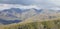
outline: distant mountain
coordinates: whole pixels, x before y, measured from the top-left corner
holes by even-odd
[[[36,9],[36,8],[30,8],[30,9],[10,8],[10,9],[5,9],[5,10],[0,11],[0,17],[1,19],[0,19],[0,23],[5,24],[6,23],[6,24],[10,24],[10,21],[12,23],[13,22],[14,23],[20,22],[21,19],[23,21],[29,18],[30,18],[37,15],[37,16],[40,15],[42,18],[48,18],[45,15],[47,15],[50,16],[52,14],[52,15],[58,12],[54,10],[48,10],[48,9]],[[41,16],[41,14],[44,16]],[[8,20],[7,22],[6,20]],[[3,23],[5,21],[5,23]],[[11,20],[14,20],[14,21]],[[50,17],[50,18],[52,18]],[[1,20],[3,20],[1,21]],[[19,20],[19,21],[18,20]],[[16,21],[17,21],[17,22]]]
[[[6,17],[13,18],[17,18],[22,19],[20,18],[24,19],[22,18],[33,16],[41,12],[43,10],[38,10],[34,8],[30,9],[23,10],[18,8],[13,8],[9,9],[6,9],[2,11],[0,11],[0,16],[3,16],[3,18]],[[26,16],[27,15],[29,16]],[[8,20],[9,20],[9,19],[8,18]]]
[[[0,18],[2,18],[2,19],[0,19],[1,22],[2,23],[4,24],[6,23],[7,25],[8,23],[10,24],[10,22],[12,22],[12,20],[14,20],[18,22],[20,22],[16,20],[24,20],[33,16],[37,15],[39,12],[41,12],[42,10],[38,10],[33,8],[32,9],[25,9],[25,10],[19,9],[19,8],[4,9],[6,10],[0,11]],[[7,19],[8,21],[6,21]],[[4,21],[6,22],[4,23]],[[1,20],[2,20],[2,21]],[[16,23],[16,22],[15,23]]]

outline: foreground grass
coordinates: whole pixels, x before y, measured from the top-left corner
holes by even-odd
[[[2,28],[5,29],[60,29],[60,20],[51,20],[53,21],[48,21],[38,22],[34,22],[23,24],[18,24],[10,26],[6,26]]]

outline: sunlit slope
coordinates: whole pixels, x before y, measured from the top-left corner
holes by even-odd
[[[24,21],[16,24],[15,22],[14,24],[4,25],[3,26],[0,26],[1,27],[1,29],[18,29],[18,28],[22,28],[22,29],[26,28],[26,29],[29,28],[29,29],[35,29],[35,28],[38,28],[39,29],[38,27],[40,27],[40,28],[44,28],[44,27],[42,27],[42,26],[47,25],[48,27],[47,28],[52,28],[53,29],[53,28],[56,28],[54,26],[56,26],[58,28],[58,25],[60,23],[60,13],[57,13],[58,14],[54,13],[54,14],[47,15],[47,14],[39,14],[39,15],[34,16],[23,21]],[[54,24],[54,23],[57,23],[57,24]],[[49,17],[51,17],[50,19]],[[41,25],[43,25],[41,26]],[[58,23],[59,22],[59,23]],[[59,29],[60,29],[60,28]]]
[[[16,24],[18,24],[26,23],[33,22],[39,21],[37,22],[42,21],[48,21],[53,20],[57,20],[57,18],[60,18],[60,13],[55,13],[53,14],[48,14],[50,15],[46,14],[39,14],[35,16],[31,17],[27,19],[22,22]],[[15,24],[17,23],[13,23]]]
[[[50,20],[46,21],[35,22],[25,23],[27,24],[23,23],[19,24],[15,24],[13,25],[14,24],[10,25],[6,26],[8,25],[1,27],[3,28],[0,28],[1,29],[60,29],[60,18],[57,18],[57,20],[52,20],[48,21]]]
[[[44,20],[52,20],[58,18],[60,18],[60,13],[48,14],[44,13],[46,14],[39,14],[29,18],[23,21],[24,23],[27,22],[25,23],[34,22]],[[20,21],[20,23],[21,23],[21,22]]]
[[[39,14],[30,18],[29,18],[22,22],[34,22],[39,21],[37,22],[42,21],[48,21],[53,20],[57,20],[57,18],[60,18],[60,13],[56,13],[52,14],[48,14],[50,15],[46,14]]]

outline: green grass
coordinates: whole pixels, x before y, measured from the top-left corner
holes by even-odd
[[[60,20],[52,20],[54,21],[49,21],[37,22],[33,22],[25,24],[19,25],[21,24],[14,25],[16,26],[12,25],[14,26],[5,27],[4,29],[60,29]]]

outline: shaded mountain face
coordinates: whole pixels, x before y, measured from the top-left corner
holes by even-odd
[[[36,15],[38,16],[38,14],[44,14],[48,15],[58,12],[54,10],[41,9],[37,9],[33,8],[29,9],[25,9],[15,8],[9,8],[11,9],[7,9],[0,11],[0,23],[5,24],[9,24],[21,22],[27,19]]]
[[[23,20],[8,20],[10,21],[6,20],[0,18],[0,23],[5,24],[3,25],[9,24],[21,22]]]

